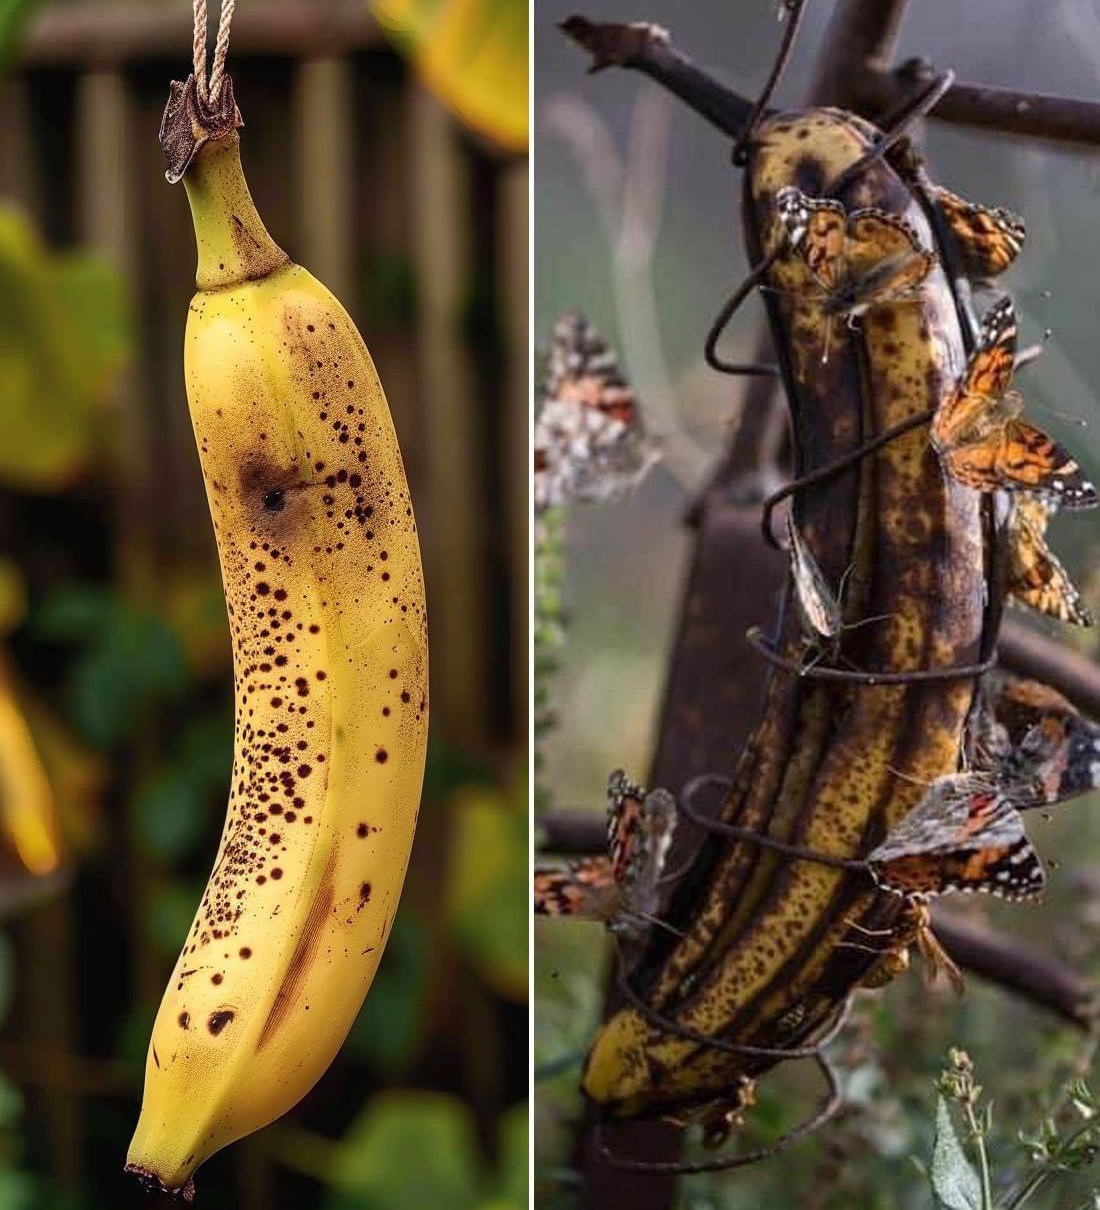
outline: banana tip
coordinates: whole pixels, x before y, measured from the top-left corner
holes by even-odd
[[[126,1164],[125,1171],[136,1176],[146,1190],[161,1192],[177,1198],[189,1205],[193,1202],[195,1189],[193,1179],[188,1179],[184,1185],[174,1188],[168,1186],[154,1173],[140,1165],[134,1164]]]

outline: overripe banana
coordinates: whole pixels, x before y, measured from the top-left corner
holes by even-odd
[[[279,1117],[307,1092],[335,1056],[370,986],[397,909],[421,794],[427,727],[427,660],[425,606],[417,533],[401,458],[383,391],[364,343],[339,301],[274,243],[256,211],[241,170],[237,111],[229,79],[211,107],[198,102],[194,79],[174,85],[161,134],[173,179],[183,179],[193,216],[198,252],[197,292],[189,308],[185,352],[186,387],[221,563],[233,644],[236,698],[235,754],[227,817],[213,872],[156,1017],[147,1059],[143,1106],[126,1167],[150,1182],[190,1197],[194,1169],[216,1150]]]

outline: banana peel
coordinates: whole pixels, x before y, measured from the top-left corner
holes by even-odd
[[[656,929],[631,981],[647,1005],[683,1029],[736,1044],[783,1048],[800,1047],[819,1035],[860,979],[882,977],[883,960],[866,944],[850,945],[855,930],[891,930],[902,903],[857,874],[778,856],[753,845],[710,835],[663,916],[683,938]],[[885,619],[844,635],[841,661],[866,670],[903,671],[977,664],[990,653],[999,623],[1003,553],[990,535],[994,503],[947,480],[922,428],[797,497],[797,524],[830,584],[848,574],[850,616]],[[770,668],[761,721],[747,744],[719,818],[835,857],[857,858],[918,803],[925,782],[956,770],[976,687],[973,679],[869,687],[808,680]],[[791,406],[797,474],[823,466],[897,423],[935,406],[966,363],[958,309],[943,271],[935,268],[918,302],[875,308],[853,329],[829,320],[807,295],[806,267],[784,250],[772,268],[765,298]],[[631,1006],[613,1013],[594,1039],[582,1081],[587,1095],[614,1117],[667,1114],[700,1105],[724,1116],[730,1090],[772,1067],[777,1059],[726,1052],[670,1033]],[[821,109],[777,115],[760,125],[746,167],[743,206],[750,263],[757,263],[784,239],[770,200],[786,184],[818,197],[869,149],[875,129],[842,110]],[[839,197],[848,209],[871,205],[906,217],[933,247],[933,234],[913,192],[888,164],[879,160],[869,166]],[[779,653],[797,664],[805,651],[801,623],[789,589],[779,632]]]

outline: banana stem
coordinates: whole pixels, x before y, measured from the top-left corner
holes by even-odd
[[[268,233],[256,208],[244,177],[240,158],[239,135],[233,133],[202,145],[183,178],[194,221],[198,254],[197,287],[201,290],[221,289],[260,279],[290,262],[289,258]]]

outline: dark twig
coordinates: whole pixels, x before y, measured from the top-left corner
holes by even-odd
[[[1068,698],[1084,713],[1100,720],[1100,665],[1055,641],[1010,619],[1001,626],[998,647],[1001,667],[1016,674],[1038,680],[1057,690]]]
[[[947,123],[1048,140],[1061,140],[1089,146],[1100,146],[1100,104],[1077,98],[1012,90],[965,82],[955,82],[932,112],[936,119]],[[867,75],[859,84],[861,103],[867,112],[878,113],[903,99],[912,89],[912,72],[904,66],[893,72]]]
[[[637,70],[649,76],[673,93],[724,133],[735,139],[743,132],[752,112],[752,103],[714,79],[672,46],[667,30],[649,23],[609,24],[592,22],[581,16],[574,16],[561,23],[561,30],[592,56],[591,73],[615,66]]]
[[[1049,1009],[1070,1023],[1083,1029],[1090,1029],[1096,1026],[1100,1012],[1100,989],[1086,977],[1040,950],[1015,938],[986,928],[972,925],[946,911],[934,912],[934,933],[948,954],[960,967],[1036,1005]]]
[[[747,100],[712,77],[673,46],[666,30],[647,23],[601,24],[576,15],[562,23],[561,29],[593,56],[591,72],[615,66],[641,71],[662,84],[707,120],[735,140],[742,134],[753,108]],[[838,53],[830,55],[815,92],[822,103],[842,104],[874,119],[912,95],[914,83],[930,69],[918,61],[890,71],[884,69],[904,4],[898,0],[882,0],[874,6],[855,0],[840,5],[829,32]],[[955,81],[935,105],[932,116],[945,122],[1044,139],[1054,139],[1092,146],[1100,145],[1100,103],[1077,98],[999,88]]]

